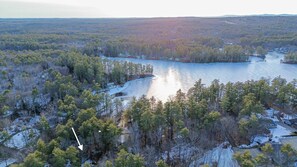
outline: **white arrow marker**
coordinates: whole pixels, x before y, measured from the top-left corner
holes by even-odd
[[[79,146],[78,147],[82,152],[83,149],[83,145],[81,145],[77,136],[73,127],[72,126],[72,130],[74,134]]]

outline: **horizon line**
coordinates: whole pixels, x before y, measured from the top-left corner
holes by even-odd
[[[253,17],[262,16],[266,17],[281,16],[285,17],[288,16],[297,16],[297,14],[259,14],[241,15],[237,15],[229,14],[231,15],[227,15],[209,16],[161,16],[143,17],[136,17],[138,16],[130,17],[0,17],[0,19],[142,19],[167,18],[218,18],[243,17]]]

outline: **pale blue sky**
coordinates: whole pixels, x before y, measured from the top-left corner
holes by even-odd
[[[169,0],[0,0],[0,18],[11,18],[28,17],[32,18],[45,17],[165,17],[188,16],[212,16],[235,15],[273,14],[297,14],[297,0],[183,0],[179,1]]]

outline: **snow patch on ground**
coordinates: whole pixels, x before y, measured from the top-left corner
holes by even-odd
[[[258,143],[263,144],[269,141],[269,136],[259,135],[260,136],[256,136],[253,141]]]
[[[263,144],[269,141],[269,136],[262,135],[259,135],[255,136],[255,137],[251,139],[251,143],[249,144],[243,144],[238,147],[238,148],[245,149],[253,148],[259,145],[259,144]],[[257,114],[258,118],[262,118],[272,120],[275,124],[275,122],[279,122],[279,121],[275,115],[275,113],[276,115],[279,111],[272,109],[268,109],[267,111],[266,109],[263,115],[261,114]]]
[[[269,129],[272,136],[272,141],[275,142],[279,142],[280,138],[284,136],[292,134],[291,133],[291,131],[286,128],[285,127],[278,124],[277,124],[276,128],[273,128]],[[266,109],[266,114],[269,116],[266,118],[270,119],[276,123],[280,122],[279,121],[274,115],[278,113],[279,113],[279,111],[271,109],[267,110]]]
[[[267,109],[269,110],[265,110],[265,112],[264,116],[261,117],[263,117],[271,120],[275,122],[279,122],[279,121],[276,116],[279,112],[279,111],[272,109]]]
[[[267,116],[272,117],[275,115],[279,113],[279,111],[272,109],[269,109],[265,110]]]
[[[263,144],[271,140],[272,142],[276,142],[279,143],[281,138],[284,136],[290,135],[291,133],[291,131],[284,127],[280,125],[279,126],[279,121],[275,115],[275,114],[279,113],[279,111],[271,109],[265,111],[265,116],[261,115],[261,117],[266,118],[271,120],[275,123],[277,124],[275,128],[270,128],[270,137],[268,136],[262,135],[258,135],[253,139],[249,145],[244,144],[239,146],[239,148],[244,149],[252,148],[258,146],[259,144]]]
[[[7,141],[3,144],[7,147],[21,149],[23,148],[36,137],[39,135],[39,131],[36,129],[28,129],[26,130],[25,130],[16,134],[13,136]]]
[[[5,167],[10,165],[11,164],[15,163],[17,160],[12,158],[9,158],[9,159],[1,161],[0,162],[0,167]]]
[[[192,162],[189,167],[196,167],[203,164],[208,164],[209,166],[226,167],[239,167],[239,166],[236,160],[233,159],[233,155],[234,153],[230,145],[226,147],[226,144],[228,143],[222,143],[222,144],[215,148],[205,153],[203,157],[197,160]]]
[[[275,142],[280,142],[280,138],[284,136],[292,134],[291,133],[291,131],[290,131],[284,127],[280,125],[277,125],[277,127],[272,129],[270,129],[272,136],[272,141]]]
[[[243,149],[247,149],[255,147],[259,145],[259,144],[263,144],[269,141],[270,137],[269,139],[269,136],[262,135],[259,135],[255,136],[255,137],[249,145],[243,144],[238,147],[239,148]]]
[[[113,95],[121,92],[128,88],[129,84],[130,86],[130,81],[126,82],[123,86],[121,86],[118,85],[114,87],[109,89],[108,92],[109,95]]]

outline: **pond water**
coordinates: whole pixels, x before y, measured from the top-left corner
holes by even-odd
[[[187,92],[189,88],[191,88],[197,80],[201,78],[204,84],[209,85],[214,79],[218,79],[222,83],[252,80],[258,80],[263,77],[272,79],[278,76],[280,76],[287,79],[287,81],[291,81],[295,78],[297,78],[297,65],[279,63],[282,58],[283,60],[283,55],[275,52],[271,52],[266,55],[264,62],[261,58],[252,57],[250,58],[251,62],[237,63],[185,63],[169,61],[136,59],[126,58],[110,58],[108,59],[123,61],[129,61],[134,63],[149,64],[153,65],[155,77],[134,80],[128,82],[123,91],[125,93],[130,97],[132,96],[139,97],[146,94],[149,97],[153,96],[162,101],[167,101],[169,97],[175,95],[176,91],[180,89],[184,92]]]

